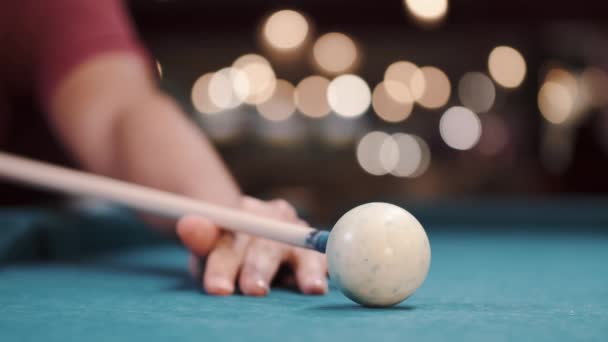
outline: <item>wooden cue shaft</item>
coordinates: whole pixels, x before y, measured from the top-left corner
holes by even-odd
[[[203,216],[226,229],[270,239],[301,247],[313,249],[324,252],[328,233],[312,228],[265,218],[232,209],[214,205],[175,194],[101,176],[57,166],[0,152],[0,177],[42,188],[77,195],[100,198],[116,202],[140,210],[172,218],[178,218],[186,214],[195,214]]]

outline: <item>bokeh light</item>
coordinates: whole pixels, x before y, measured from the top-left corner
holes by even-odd
[[[409,117],[413,108],[413,99],[411,96],[407,87],[401,83],[389,80],[380,83],[375,87],[372,96],[372,105],[375,112],[380,118],[387,122],[394,123],[402,121]],[[399,99],[403,101],[398,101],[390,95],[388,89],[398,90],[401,87]]]
[[[398,133],[391,135],[378,131],[373,131],[364,135],[357,144],[356,153],[357,160],[361,168],[368,173],[377,176],[384,175],[390,173],[395,176],[413,178],[418,177],[424,173],[428,168],[430,164],[430,150],[425,141],[414,135],[402,133]]]
[[[209,82],[208,88],[209,97],[215,106],[221,109],[231,109],[240,105],[249,94],[249,83],[245,74],[237,69],[232,68],[224,68],[214,73]]]
[[[191,93],[191,100],[194,107],[198,112],[205,114],[214,114],[220,112],[222,109],[216,106],[211,100],[209,96],[209,84],[214,74],[215,73],[206,73],[198,78],[195,82],[192,88]]]
[[[404,2],[407,10],[414,18],[422,22],[427,23],[434,23],[439,21],[445,17],[447,13],[448,9],[448,0],[405,0]]]
[[[563,124],[572,115],[574,106],[574,100],[572,97],[570,92],[567,87],[559,83],[553,82],[545,82],[541,87],[538,94],[538,106],[541,113],[548,122],[555,124]]]
[[[327,98],[329,104],[333,111],[342,116],[347,117],[355,117],[363,114],[368,108],[371,102],[371,92],[369,87],[365,81],[360,77],[352,74],[347,74],[338,77],[331,81],[328,87]]]
[[[407,101],[412,97],[416,100],[422,96],[426,88],[426,82],[418,66],[408,61],[398,61],[391,64],[386,70],[384,75],[385,87],[390,96],[395,100],[401,102]],[[416,74],[416,94],[413,94],[411,87],[412,81],[414,78]],[[404,88],[405,86],[408,94],[404,94]]]
[[[268,100],[273,93],[276,83],[276,79],[275,74],[268,60],[261,56],[256,54],[247,54],[240,57],[233,63],[232,67],[237,70],[243,73],[247,80],[248,86],[249,87],[247,96],[244,98],[244,102],[250,104],[259,104]]]
[[[267,43],[274,48],[281,50],[289,50],[294,49],[302,45],[308,36],[309,30],[309,24],[305,17],[301,14],[292,10],[282,10],[272,14],[266,21],[263,28],[263,35]]]
[[[282,121],[288,119],[295,111],[294,90],[295,92],[294,86],[286,80],[277,79],[276,83],[276,87],[271,97],[266,101],[256,106],[259,113],[265,118],[271,121]]]
[[[489,77],[480,72],[468,72],[463,75],[458,84],[458,95],[461,103],[466,107],[477,113],[487,112],[493,105],[495,100],[496,94],[495,86]]]
[[[572,102],[571,108],[568,113],[563,113],[566,117],[564,121],[568,121],[568,123],[573,124],[579,123],[586,115],[592,101],[592,92],[582,78],[563,68],[557,67],[549,70],[545,77],[545,83],[554,83],[563,86],[568,92],[569,98]],[[550,110],[546,106],[545,109]]]
[[[430,109],[436,109],[445,105],[449,100],[451,93],[451,85],[449,79],[445,73],[436,67],[428,66],[420,68],[420,72],[415,72],[410,83],[410,87],[412,95],[422,107]]]
[[[394,139],[386,133],[378,131],[374,131],[368,133],[361,138],[357,144],[356,153],[357,161],[363,170],[370,174],[378,176],[387,174],[395,167],[398,161],[398,148]]]
[[[358,53],[356,45],[352,39],[343,33],[333,32],[322,35],[316,42],[313,47],[313,56],[315,63],[323,72],[334,75],[346,72],[352,70],[356,63],[358,58]]]
[[[414,135],[402,133],[397,133],[392,135],[392,138],[395,142],[398,149],[398,160],[394,167],[390,172],[392,174],[399,177],[406,177],[413,178],[421,176],[429,167],[431,158],[429,145],[422,139]]]
[[[440,134],[445,143],[452,148],[459,150],[468,150],[474,147],[478,142],[482,133],[482,129],[480,119],[474,112],[467,108],[459,106],[454,106],[445,111],[440,120],[439,127]]]
[[[319,118],[328,115],[331,111],[327,97],[327,93],[330,81],[324,77],[315,75],[304,78],[298,84],[295,91],[295,101],[297,109],[304,115],[314,118]]]
[[[498,46],[491,51],[488,60],[488,65],[489,73],[496,83],[506,88],[515,88],[521,85],[525,77],[527,68],[525,60],[521,53],[512,47],[506,46]]]
[[[399,147],[397,143],[393,137],[391,135],[385,139],[380,147],[378,155],[379,160],[382,167],[387,173],[393,172],[397,165],[399,161]]]
[[[579,94],[578,83],[577,78],[569,71],[563,68],[551,68],[547,73],[545,77],[545,82],[550,82],[557,83],[563,86],[567,89],[570,94],[572,98],[576,98]]]

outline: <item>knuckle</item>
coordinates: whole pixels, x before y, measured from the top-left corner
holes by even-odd
[[[284,261],[285,257],[284,250],[279,246],[268,245],[264,244],[249,249],[243,261],[243,273],[248,274],[264,274],[273,269]]]
[[[271,202],[281,216],[285,218],[289,218],[292,219],[297,217],[297,215],[296,211],[292,205],[290,203],[283,199],[276,199]]]
[[[327,268],[327,260],[324,254],[320,253],[316,251],[302,249],[298,249],[295,253],[296,258],[297,258],[299,263],[307,264],[316,268]]]
[[[241,206],[246,210],[255,211],[259,211],[262,206],[263,208],[263,202],[255,198],[247,196],[244,196],[241,201]]]
[[[282,259],[282,257],[285,253],[287,247],[284,245],[270,240],[264,239],[256,239],[252,241],[252,242],[248,250],[248,255],[252,261]]]

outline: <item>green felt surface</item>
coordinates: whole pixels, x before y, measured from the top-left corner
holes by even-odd
[[[177,245],[159,243],[154,237],[143,243],[134,220],[125,217],[109,219],[56,216],[32,212],[0,212],[0,224],[14,235],[0,234],[5,242],[2,247],[19,242],[31,250],[24,257],[5,263],[0,270],[0,341],[87,341],[128,340],[163,341],[173,338],[190,341],[246,340],[251,341],[367,341],[608,341],[608,234],[590,221],[554,232],[521,222],[514,231],[497,220],[496,226],[459,223],[428,226],[433,258],[429,278],[416,294],[401,305],[386,309],[367,309],[353,304],[334,289],[326,296],[310,297],[275,288],[267,298],[251,298],[240,296],[221,298],[205,296],[188,276],[186,268],[187,253]],[[91,253],[75,246],[92,243],[101,228],[104,232],[131,229],[129,243]],[[70,244],[56,242],[55,231],[74,234],[74,224],[85,233]],[[46,250],[46,261],[40,261],[40,250],[31,246],[31,241],[49,243],[55,247]],[[48,252],[62,248],[71,252]]]

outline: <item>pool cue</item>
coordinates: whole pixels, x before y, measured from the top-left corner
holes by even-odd
[[[183,196],[81,171],[66,168],[5,153],[0,151],[0,177],[32,186],[75,195],[98,198],[118,203],[138,210],[176,219],[187,214],[200,215],[210,220],[224,229],[253,235],[297,246],[324,252],[329,232],[312,228],[262,217],[234,209],[218,206]]]

